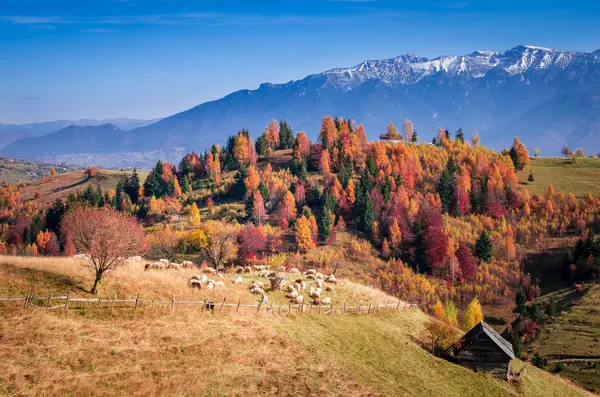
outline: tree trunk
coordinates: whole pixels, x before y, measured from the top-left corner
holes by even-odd
[[[102,279],[102,275],[96,275],[96,276],[93,287],[92,288],[90,292],[92,294],[96,295],[97,293],[97,288],[99,284],[100,284]]]

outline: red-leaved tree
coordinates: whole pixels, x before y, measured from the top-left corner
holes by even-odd
[[[61,230],[66,234],[78,253],[87,255],[88,259],[82,262],[83,266],[89,269],[94,273],[95,279],[93,286],[90,292],[96,295],[98,286],[106,274],[124,265],[127,258],[143,253],[147,247],[145,235],[142,227],[133,216],[118,212],[109,207],[97,208],[80,207],[65,216],[62,222]]]

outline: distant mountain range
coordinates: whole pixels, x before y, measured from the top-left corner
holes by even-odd
[[[147,120],[122,118],[110,119],[98,120],[92,119],[70,120],[61,120],[37,123],[19,124],[4,124],[0,123],[0,148],[20,139],[38,137],[55,132],[63,128],[70,126],[97,126],[105,124],[112,124],[123,130],[128,130],[154,123],[160,119]]]
[[[516,134],[531,148],[539,147],[543,155],[557,155],[565,144],[574,149],[581,147],[589,154],[600,150],[600,50],[590,53],[565,51],[531,46],[518,46],[504,52],[476,51],[467,55],[453,55],[430,59],[408,54],[389,59],[367,61],[353,67],[334,69],[283,84],[263,83],[257,90],[240,90],[218,100],[209,102],[150,124],[127,131],[116,131],[102,126],[78,131],[78,139],[67,145],[62,142],[70,132],[63,130],[49,137],[34,138],[24,142],[15,142],[0,150],[3,155],[33,158],[43,152],[48,156],[72,153],[112,153],[178,149],[202,151],[214,142],[224,143],[227,136],[245,127],[256,137],[271,119],[287,120],[296,131],[305,130],[313,140],[318,134],[320,119],[326,115],[337,115],[350,118],[364,124],[368,137],[375,140],[391,121],[400,126],[405,117],[412,120],[421,139],[430,141],[439,126],[454,133],[460,126],[468,137],[477,128],[484,144],[496,148],[508,147]],[[111,144],[83,137],[107,133]]]

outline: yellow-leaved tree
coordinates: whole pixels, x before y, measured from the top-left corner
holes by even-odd
[[[468,331],[472,329],[476,325],[481,322],[484,318],[481,306],[476,296],[469,304],[466,309],[464,313],[462,328],[464,331]]]
[[[200,213],[196,203],[192,203],[189,210],[189,221],[191,225],[196,227],[199,226],[200,222]]]

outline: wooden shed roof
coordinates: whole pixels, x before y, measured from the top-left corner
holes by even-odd
[[[508,356],[513,360],[515,357],[513,350],[512,344],[506,340],[496,331],[493,328],[483,321],[482,321],[474,327],[463,336],[458,344],[455,348],[454,346],[455,354],[467,348],[484,334],[490,339]]]

